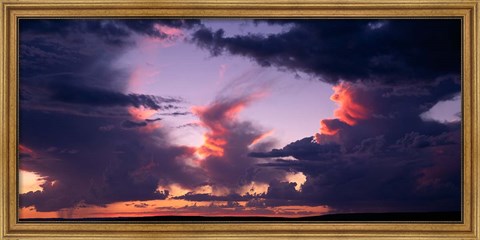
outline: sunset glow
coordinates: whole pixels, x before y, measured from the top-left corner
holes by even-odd
[[[31,191],[33,192],[37,191],[41,191],[44,189],[40,186],[45,183],[45,180],[40,176],[32,172],[25,171],[20,169],[19,174],[19,187],[20,193],[26,193]]]
[[[334,93],[330,98],[330,99],[338,104],[339,108],[334,112],[334,116],[349,125],[354,125],[360,120],[366,119],[370,116],[367,106],[363,106],[356,101],[355,97],[355,93],[353,89],[353,85],[345,82],[341,82],[340,84],[333,87]]]
[[[135,107],[129,107],[128,110],[131,115],[135,120],[140,120],[138,121],[144,120],[150,118],[155,114],[157,113],[157,111],[153,109],[148,109],[142,106],[142,107],[137,108]]]
[[[338,123],[339,122],[352,126],[357,124],[358,121],[368,119],[371,114],[367,106],[360,104],[357,98],[356,91],[358,91],[353,84],[345,82],[341,82],[332,88],[334,92],[330,99],[338,105],[338,108],[334,111],[334,115],[337,119],[324,119],[320,121],[320,136],[315,134],[315,140],[317,143],[321,143],[321,135],[328,136],[333,136],[337,134],[341,129]]]

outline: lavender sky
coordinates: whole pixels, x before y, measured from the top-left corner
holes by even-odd
[[[111,19],[74,20],[22,19],[19,24],[20,44],[19,218],[61,217],[66,218],[170,215],[232,216],[273,216],[296,217],[332,213],[355,212],[458,211],[461,206],[461,118],[460,20],[450,19],[277,20]]]

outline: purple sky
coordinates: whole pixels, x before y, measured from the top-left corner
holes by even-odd
[[[163,43],[145,40],[142,36],[137,40],[140,44],[123,54],[113,63],[113,67],[122,69],[127,68],[132,72],[136,70],[140,72],[139,76],[140,82],[128,88],[127,92],[166,96],[180,96],[193,105],[206,105],[219,95],[226,95],[231,94],[231,88],[237,88],[241,91],[248,91],[252,88],[264,88],[269,92],[268,96],[245,109],[241,114],[241,118],[253,120],[261,125],[275,130],[275,138],[279,143],[274,147],[283,147],[294,139],[298,139],[318,131],[318,119],[331,118],[336,105],[329,98],[332,93],[331,85],[320,81],[300,72],[295,73],[282,71],[273,67],[262,68],[255,63],[240,56],[233,56],[229,55],[213,57],[207,52],[184,40],[193,31],[186,31],[182,36]],[[246,20],[205,20],[201,22],[206,26],[214,30],[225,29],[225,36],[256,34],[277,34],[289,29],[284,26],[271,26],[264,23],[255,24]],[[181,118],[175,118],[172,122],[165,121],[171,128],[179,143],[197,146],[201,145],[203,131],[189,128],[175,129],[176,126],[187,124],[196,121],[195,116],[186,116]],[[440,121],[454,121],[458,120],[457,114],[460,108],[459,97],[453,100],[443,101],[425,113],[425,117]],[[302,119],[303,124],[298,124],[298,119]],[[284,114],[284,110],[288,110],[289,114]]]
[[[274,129],[279,148],[289,143],[294,139],[298,139],[318,131],[318,119],[330,117],[336,105],[328,99],[332,92],[330,85],[314,80],[307,76],[297,79],[294,73],[280,71],[274,67],[262,68],[250,60],[237,56],[225,56],[213,57],[207,52],[186,41],[184,37],[179,37],[164,44],[153,43],[140,38],[140,44],[119,57],[113,64],[114,67],[130,69],[140,71],[140,83],[132,85],[128,90],[130,92],[166,96],[180,96],[192,105],[205,105],[212,101],[216,96],[232,94],[232,88],[242,91],[250,91],[255,88],[268,90],[268,96],[253,104],[241,113],[241,118],[254,120],[262,126]],[[204,22],[205,26],[215,29],[226,29],[226,35],[245,34],[264,34],[281,32],[286,28],[277,26],[269,26],[264,23],[257,26],[251,22],[242,20],[210,20]],[[176,126],[187,124],[196,121],[195,115],[175,119],[171,122],[165,121],[171,128],[178,141],[183,144],[198,146],[202,143],[201,135],[203,131],[189,128],[175,129]],[[305,123],[300,125],[295,124],[300,117]],[[284,114],[286,108],[289,112],[288,116]],[[184,35],[192,34],[188,31]]]

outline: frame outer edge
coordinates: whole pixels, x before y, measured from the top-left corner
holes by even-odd
[[[14,105],[18,108],[16,103],[9,101],[15,97],[11,96],[13,87],[18,85],[9,83],[9,78],[16,66],[9,66],[9,56],[13,53],[20,54],[14,49],[8,49],[11,40],[8,33],[12,31],[11,27],[10,6],[15,4],[34,5],[44,2],[54,4],[61,3],[61,0],[34,1],[30,0],[0,0],[0,16],[1,22],[0,31],[2,35],[0,42],[1,49],[0,56],[0,145],[0,173],[1,177],[0,206],[0,239],[110,239],[129,239],[129,237],[116,237],[109,235],[97,235],[93,237],[77,235],[68,237],[61,235],[48,237],[39,235],[10,235],[9,219],[12,217],[9,210],[9,192],[15,192],[9,184],[16,178],[10,178],[17,175],[9,172],[9,159],[15,156],[16,151],[10,151],[11,142],[17,140],[10,135],[18,130],[12,130],[8,127],[17,126],[10,120],[18,120],[11,110]],[[449,235],[445,239],[478,239],[480,230],[480,193],[479,188],[480,162],[480,136],[479,132],[480,126],[480,55],[479,51],[480,41],[478,37],[480,30],[479,10],[480,1],[457,0],[456,3],[470,4],[471,8],[470,35],[468,40],[470,45],[470,56],[469,60],[471,68],[469,72],[470,78],[470,100],[471,108],[469,112],[471,124],[470,148],[471,174],[470,182],[471,192],[471,207],[470,212],[471,222],[471,235],[462,237],[459,232],[457,237]],[[419,237],[404,235],[400,237],[369,236],[350,237],[346,238],[365,239],[432,239],[432,237]],[[64,3],[83,3],[87,5],[94,5],[104,3],[97,0],[64,0]],[[173,238],[179,239],[190,238],[206,238],[202,236],[184,232]],[[134,239],[144,239],[169,238],[174,236],[169,234],[161,236],[141,237]],[[416,1],[399,1],[399,3],[436,3],[432,0],[420,0]],[[256,3],[252,1],[225,0],[217,2],[228,3]],[[302,238],[322,238],[334,237],[330,235],[314,236],[302,235]],[[243,239],[242,235],[232,234],[227,239]],[[117,0],[106,3],[131,3],[131,0]],[[295,3],[295,1],[281,1],[275,0],[274,3],[287,4]],[[361,1],[340,1],[349,4],[357,4]],[[215,4],[217,0],[206,0],[207,4]],[[212,239],[221,238],[225,235],[206,237]],[[267,239],[275,239],[277,236],[263,236]],[[156,2],[142,0],[138,4]],[[279,240],[292,237],[286,236],[278,236]],[[383,5],[390,5],[397,2],[388,3],[382,0]],[[309,4],[315,3],[307,0],[302,2]],[[328,0],[320,3],[334,4]],[[449,1],[439,1],[435,2],[445,4]],[[175,4],[184,3],[179,1]],[[132,235],[132,232],[125,235]]]
[[[268,5],[285,5],[289,6],[296,5],[308,5],[331,4],[337,5],[340,4],[351,4],[370,5],[374,4],[378,5],[417,4],[453,4],[451,3],[475,4],[479,0],[403,0],[396,0],[391,2],[383,0],[372,0],[370,1],[360,0],[289,0],[273,0],[268,1]],[[260,2],[256,0],[203,0],[199,1],[195,0],[170,0],[167,5],[187,5],[191,4],[200,5],[239,5],[243,6],[256,5],[266,5],[267,2]],[[41,3],[52,4],[58,3],[65,4],[73,4],[77,3],[82,4],[97,5],[127,3],[132,3],[132,0],[107,0],[103,1],[95,0],[42,0]],[[168,1],[162,0],[140,0],[135,2],[135,4],[160,4],[164,4]],[[6,3],[15,3],[26,4],[39,3],[39,0],[2,0]]]
[[[0,86],[0,174],[2,183],[0,184],[2,189],[0,191],[0,238],[5,237],[6,233],[7,217],[8,205],[5,200],[7,195],[6,193],[8,186],[8,181],[7,170],[8,160],[6,151],[8,150],[6,145],[7,133],[6,113],[7,87],[7,75],[6,71],[7,59],[6,48],[7,40],[7,23],[5,15],[6,15],[6,4],[0,1],[0,23],[1,21],[0,31],[2,35],[0,38]]]
[[[480,40],[479,36],[480,28],[480,1],[478,1],[473,6],[472,16],[473,14],[472,29],[473,44],[472,42],[472,51],[474,55],[472,59],[473,63],[472,73],[473,95],[473,124],[474,122],[473,131],[474,136],[473,143],[473,157],[472,161],[474,174],[472,181],[472,188],[474,201],[472,207],[472,215],[473,233],[476,238],[479,239],[480,227],[480,192],[479,188],[480,168],[480,153],[479,149],[480,145],[480,73]]]
[[[480,1],[472,6],[472,24],[471,28],[472,42],[471,40],[472,55],[471,59],[472,63],[471,73],[472,81],[471,80],[472,88],[472,137],[472,158],[471,162],[472,166],[472,177],[471,181],[472,187],[472,210],[472,232],[476,239],[478,239],[479,235],[480,225],[479,227],[480,217],[479,207],[480,201],[479,186],[480,166],[479,162],[480,158],[479,145],[480,147],[480,136],[479,132],[480,128],[480,87],[480,56],[478,47],[480,46],[480,39],[478,38],[479,28],[480,27],[478,18],[480,9],[479,8]]]

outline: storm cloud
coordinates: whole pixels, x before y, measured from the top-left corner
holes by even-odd
[[[255,169],[256,159],[248,156],[249,146],[259,137],[263,134],[260,127],[248,121],[239,121],[237,116],[241,110],[259,98],[262,94],[256,93],[230,98],[220,98],[206,106],[193,108],[193,113],[197,115],[200,119],[200,125],[207,128],[207,132],[204,136],[205,140],[204,144],[198,149],[198,153],[204,157],[200,160],[200,165],[207,173],[209,177],[209,182],[215,187],[226,188],[233,192],[245,185],[249,185],[253,181],[264,182],[268,179],[283,178],[283,173],[276,171],[264,170],[260,173]]]
[[[291,25],[289,30],[281,33],[266,35],[255,34],[226,37],[223,29],[215,30],[204,28],[197,31],[194,35],[193,41],[216,56],[226,53],[248,57],[262,66],[272,66],[282,69],[308,73],[323,81],[334,84],[341,80],[350,81],[364,80],[369,81],[378,81],[385,84],[420,83],[431,83],[438,77],[450,74],[456,74],[460,73],[461,43],[460,20],[451,19],[393,20],[344,20],[332,19],[330,20],[265,20],[271,25]]]
[[[112,20],[108,19],[100,20],[93,20],[47,19],[38,19],[32,20],[26,19],[22,19],[20,23],[20,29],[22,33],[42,35],[46,35],[68,37],[68,35],[85,34],[89,34],[93,35],[107,44],[117,46],[130,45],[135,43],[130,37],[135,34],[143,35],[156,38],[163,39],[171,37],[168,32],[168,28],[183,29],[191,29],[202,24],[199,20],[187,19],[134,19]]]
[[[253,34],[226,36],[224,30],[203,28],[195,33],[192,41],[215,56],[226,55],[236,55],[245,57],[264,67],[272,67],[295,74],[306,73],[313,78],[334,85],[331,100],[339,105],[332,119],[320,119],[319,133],[291,143],[283,148],[264,152],[251,152],[249,156],[271,161],[260,166],[304,173],[307,178],[299,193],[287,184],[275,192],[273,186],[264,197],[262,204],[268,206],[267,200],[284,192],[292,201],[302,199],[302,204],[326,204],[340,211],[360,210],[369,211],[389,211],[393,209],[407,211],[448,209],[460,210],[460,173],[461,159],[460,122],[445,123],[424,119],[420,116],[441,101],[451,100],[460,94],[461,86],[461,33],[461,20],[449,19],[413,20],[332,20],[256,20],[267,24],[288,26],[288,30],[275,34]]]
[[[34,206],[37,211],[44,212],[73,208],[80,204],[103,206],[112,202],[125,201],[165,199],[169,196],[168,191],[157,189],[159,185],[174,182],[185,187],[193,187],[206,180],[200,170],[187,165],[185,161],[194,152],[191,148],[171,145],[168,134],[157,126],[146,131],[142,130],[157,123],[159,118],[140,119],[131,113],[133,107],[137,111],[150,111],[167,114],[181,106],[182,100],[178,98],[157,96],[125,92],[130,74],[128,70],[115,68],[111,62],[132,47],[134,34],[142,34],[157,38],[168,37],[160,31],[165,27],[192,28],[198,21],[168,20],[164,21],[144,20],[140,21],[130,20],[121,21],[105,20],[34,20],[22,19],[20,23],[20,103],[19,123],[21,128],[19,135],[20,145],[29,152],[20,150],[19,168],[39,175],[45,182],[41,186],[44,190],[19,194],[20,207]],[[61,151],[57,149],[74,149],[71,151]]]

